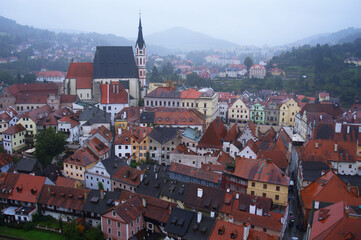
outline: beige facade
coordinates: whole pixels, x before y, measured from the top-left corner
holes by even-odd
[[[244,123],[249,121],[250,117],[250,110],[244,102],[240,99],[237,99],[228,110],[228,118],[229,122],[236,123]]]
[[[76,164],[66,163],[63,164],[64,168],[64,175],[67,177],[78,180],[84,181],[85,179],[85,171],[94,167],[94,165],[99,161],[97,161],[85,166],[81,166]]]
[[[296,101],[292,98],[291,98],[281,105],[280,110],[279,125],[282,126],[294,126],[295,120],[295,118],[298,112],[301,110]]]
[[[249,180],[247,190],[247,194],[263,197],[271,198],[272,199],[274,204],[284,206],[286,206],[288,201],[288,186],[272,184],[268,182],[261,182]]]

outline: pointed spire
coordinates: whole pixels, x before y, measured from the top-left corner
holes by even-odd
[[[138,32],[138,36],[137,40],[136,45],[138,45],[139,49],[142,49],[145,44],[143,37],[142,31],[141,18],[141,12],[139,12],[139,23]]]

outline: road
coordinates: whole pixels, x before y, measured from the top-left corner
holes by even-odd
[[[302,218],[302,214],[300,201],[298,192],[299,190],[296,183],[297,182],[298,162],[298,156],[297,151],[295,146],[292,146],[291,153],[290,172],[290,179],[294,182],[294,186],[290,187],[288,195],[289,201],[289,211],[290,213],[288,219],[288,225],[285,232],[283,239],[292,239],[292,237],[296,237],[299,239],[303,239],[304,233],[301,228],[303,220]],[[290,225],[290,219],[294,219],[294,223]]]

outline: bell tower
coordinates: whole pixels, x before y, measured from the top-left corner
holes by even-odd
[[[136,49],[136,63],[138,70],[138,74],[141,88],[147,87],[146,84],[146,46],[143,37],[141,21],[141,17],[139,13],[139,19],[138,36],[135,47]]]

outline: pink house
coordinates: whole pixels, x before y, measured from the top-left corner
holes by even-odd
[[[116,206],[115,206],[104,213],[101,218],[101,228],[104,235],[105,239],[112,240],[116,239],[122,240],[126,240],[130,238],[136,234],[143,229],[144,225],[144,219],[143,215],[146,210],[142,203],[142,198],[135,196],[125,201],[122,201],[122,203],[116,203]]]

